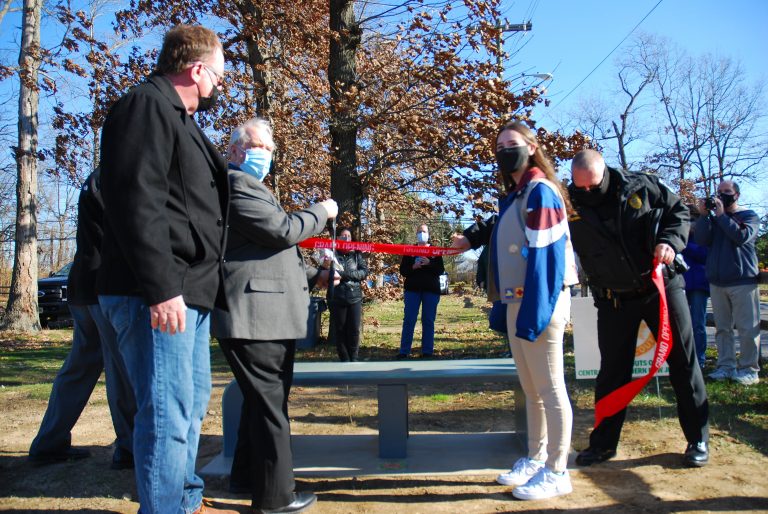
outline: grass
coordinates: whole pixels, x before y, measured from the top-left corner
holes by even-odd
[[[50,384],[69,350],[71,329],[45,331],[33,336],[26,334],[0,334],[0,395],[13,394],[36,399],[46,399],[50,392]],[[495,358],[509,356],[509,349],[505,337],[490,330],[487,321],[488,304],[480,296],[442,296],[438,309],[434,355],[436,359]],[[752,446],[768,455],[768,365],[764,364],[761,373],[761,383],[754,386],[742,386],[732,382],[707,382],[711,425]],[[367,303],[364,307],[364,328],[360,356],[364,360],[392,360],[398,352],[403,309],[402,301]],[[459,394],[437,394],[430,388],[415,388],[411,397],[415,409],[436,413],[467,408],[487,410],[512,408],[512,392],[491,390],[479,385],[464,390]],[[660,378],[658,395],[654,379],[634,400],[628,412],[628,420],[676,419],[676,406],[673,392],[668,380]],[[568,331],[565,343],[565,364],[566,380],[574,409],[587,417],[593,408],[593,380],[574,380],[574,361],[572,337]],[[330,361],[336,359],[336,351],[321,336],[319,344],[309,349],[297,351],[297,359],[307,361]],[[214,339],[211,348],[213,374],[229,376],[229,368]],[[715,360],[714,349],[708,349],[707,372],[712,370]],[[419,353],[420,327],[418,323],[414,339],[414,353]],[[327,333],[328,315],[326,311],[322,316],[322,332]]]

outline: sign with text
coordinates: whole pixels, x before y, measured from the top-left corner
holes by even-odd
[[[575,373],[577,379],[593,379],[597,377],[600,365],[600,353],[597,338],[597,310],[594,306],[592,297],[572,298],[571,315],[573,331],[575,360]],[[649,372],[653,362],[656,340],[645,322],[641,322],[637,337],[637,345],[633,370],[633,378],[643,376]],[[667,376],[669,372],[668,364],[664,363],[657,373],[658,376]]]

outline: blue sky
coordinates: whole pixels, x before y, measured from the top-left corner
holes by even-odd
[[[521,23],[529,14],[534,29],[530,32],[508,35],[505,50],[510,53],[517,51],[506,63],[505,79],[522,73],[553,73],[553,79],[548,83],[547,92],[553,107],[538,110],[535,117],[542,126],[554,129],[568,121],[568,114],[577,108],[580,100],[591,95],[609,90],[615,75],[614,61],[623,49],[618,49],[578,87],[574,89],[625,37],[647,14],[648,16],[636,30],[667,38],[694,57],[708,53],[741,61],[745,72],[744,81],[768,80],[766,53],[768,49],[768,0],[735,0],[728,2],[708,0],[612,0],[584,0],[578,1],[556,0],[504,1],[502,10],[511,23]],[[764,213],[768,199],[764,192],[752,187],[744,189],[743,200]],[[528,79],[530,85],[539,80]]]

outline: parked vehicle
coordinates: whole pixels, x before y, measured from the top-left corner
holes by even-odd
[[[68,307],[67,298],[67,284],[68,276],[72,263],[70,263],[57,271],[51,273],[49,277],[38,280],[38,306],[40,321],[41,325],[45,328],[63,326],[71,326],[73,322],[71,314]]]

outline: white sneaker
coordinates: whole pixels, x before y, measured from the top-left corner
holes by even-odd
[[[758,373],[749,369],[742,369],[737,372],[732,376],[733,380],[743,385],[754,385],[759,383]]]
[[[567,470],[562,474],[555,473],[544,467],[525,484],[515,488],[512,492],[514,497],[523,500],[537,500],[550,498],[571,493],[573,489],[571,483],[568,471]]]
[[[708,375],[708,377],[714,380],[718,380],[719,381],[728,379],[733,378],[734,374],[734,370],[722,367],[719,367],[713,372]]]
[[[525,484],[544,467],[544,463],[524,457],[517,460],[509,472],[500,475],[495,479],[499,484],[509,486],[519,486]]]

